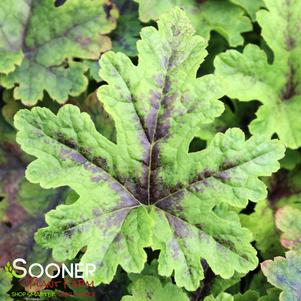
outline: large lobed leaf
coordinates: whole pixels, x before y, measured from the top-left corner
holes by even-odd
[[[112,48],[110,39],[104,35],[112,30],[116,24],[117,10],[113,8],[109,10],[110,0],[68,0],[63,6],[55,7],[53,0],[2,0],[0,6],[1,31],[0,36],[0,73],[4,73],[1,79],[1,84],[7,88],[14,88],[14,97],[21,100],[25,105],[33,105],[43,98],[43,92],[47,91],[51,98],[61,103],[65,102],[69,95],[78,95],[85,90],[88,82],[85,76],[86,67],[82,63],[73,61],[73,58],[90,59],[98,60],[100,53]]]
[[[179,6],[185,10],[198,33],[204,37],[209,38],[211,31],[216,31],[224,37],[229,43],[233,47],[243,44],[243,40],[242,33],[251,31],[252,25],[249,19],[244,15],[244,11],[240,7],[233,4],[235,2],[240,2],[239,5],[246,7],[246,5],[241,3],[242,1],[232,0],[233,3],[227,0],[214,0],[202,1],[188,0],[167,0],[163,1],[159,0],[135,0],[139,5],[139,17],[141,21],[148,22],[151,20],[157,20],[161,14],[170,11],[174,6]]]
[[[218,56],[215,62],[216,72],[225,83],[228,96],[244,101],[259,100],[262,104],[256,114],[257,118],[251,122],[250,129],[253,134],[261,133],[271,136],[276,133],[283,142],[289,147],[295,149],[301,146],[301,123],[297,122],[301,113],[300,78],[300,57],[301,53],[300,24],[301,2],[298,0],[287,1],[283,0],[264,0],[268,10],[262,10],[257,13],[257,20],[262,29],[262,34],[266,42],[273,52],[273,63],[268,63],[267,56],[264,51],[257,46],[250,44],[246,46],[243,53],[234,50],[230,50],[225,53]],[[275,31],[275,26],[279,29]]]
[[[81,259],[81,263],[93,263],[98,267],[94,277],[85,275],[86,279],[97,283],[111,281],[119,264],[128,272],[141,272],[146,260],[145,246],[160,250],[158,271],[160,275],[167,276],[174,274],[177,285],[194,291],[204,276],[200,260],[205,259],[215,274],[228,279],[236,272],[243,274],[257,266],[256,250],[249,244],[252,238],[250,232],[240,226],[239,217],[231,208],[244,208],[249,200],[256,201],[265,197],[267,188],[257,177],[268,176],[279,168],[277,160],[283,157],[284,150],[278,141],[259,136],[246,140],[241,130],[235,129],[215,135],[205,151],[188,153],[189,146],[202,124],[212,122],[223,110],[222,103],[216,100],[224,93],[218,89],[218,83],[213,75],[196,78],[196,72],[206,53],[206,42],[200,37],[194,35],[194,31],[183,11],[176,9],[161,18],[158,24],[158,30],[153,27],[144,28],[141,33],[142,40],[138,42],[139,62],[137,67],[122,53],[106,53],[101,60],[101,76],[108,84],[101,87],[98,92],[99,98],[115,122],[116,132],[116,143],[112,142],[99,133],[88,115],[72,105],[66,105],[55,115],[47,109],[41,108],[19,111],[15,118],[15,125],[19,131],[17,139],[23,150],[37,158],[27,169],[27,179],[46,188],[69,186],[81,197],[71,205],[62,205],[45,215],[49,227],[39,231],[36,238],[43,246],[53,249],[53,255],[56,260],[63,261],[74,258],[83,247],[87,245],[87,250]]]
[[[251,0],[253,1],[247,0],[229,0],[233,3],[242,7],[248,14],[252,19],[254,22],[256,19],[256,12],[261,8],[264,6],[263,1],[264,0]]]
[[[294,251],[290,251],[286,253],[286,258],[280,257],[274,258],[274,261],[270,260],[265,261],[261,265],[262,270],[264,274],[267,278],[270,283],[283,291],[280,295],[279,300],[282,301],[297,301],[301,300],[301,254]]]

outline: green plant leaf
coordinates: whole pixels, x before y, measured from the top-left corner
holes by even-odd
[[[276,216],[276,224],[279,230],[280,230],[284,233],[281,236],[281,242],[284,247],[288,249],[292,249],[294,250],[301,251],[301,212],[299,209],[288,206],[278,209]]]
[[[15,70],[16,66],[20,65],[23,59],[23,53],[21,49],[22,45],[23,38],[22,34],[24,29],[24,25],[26,22],[30,14],[30,10],[27,1],[20,1],[16,0],[14,1],[1,1],[0,6],[1,31],[0,34],[0,73],[7,74]]]
[[[272,288],[267,290],[267,295],[263,296],[258,299],[258,301],[272,301],[279,300],[279,291],[280,293],[279,289],[275,288]]]
[[[145,246],[159,251],[159,275],[170,277],[174,272],[176,284],[189,290],[195,290],[204,276],[199,258],[205,259],[215,274],[229,279],[236,271],[243,274],[257,266],[256,252],[250,244],[251,233],[240,226],[239,218],[233,207],[244,208],[249,200],[258,201],[266,196],[266,186],[257,178],[269,175],[280,167],[278,161],[284,154],[284,147],[276,140],[270,140],[263,136],[253,137],[246,141],[243,132],[238,129],[228,130],[225,134],[218,133],[203,152],[188,153],[189,146],[202,124],[210,122],[223,111],[223,104],[217,100],[222,93],[214,76],[195,77],[197,70],[205,55],[206,42],[200,36],[194,36],[194,31],[183,11],[176,9],[162,17],[158,23],[158,30],[153,27],[144,28],[141,33],[142,40],[138,42],[139,62],[137,67],[123,54],[110,52],[103,55],[101,61],[101,76],[108,84],[100,87],[98,94],[105,109],[114,120],[116,129],[116,143],[111,142],[98,132],[89,116],[72,105],[64,105],[56,115],[44,108],[19,111],[15,117],[15,125],[18,130],[17,140],[23,150],[37,158],[28,168],[26,174],[29,180],[46,188],[69,186],[81,197],[71,205],[62,205],[47,214],[46,219],[49,227],[39,231],[36,238],[41,245],[53,249],[53,257],[59,261],[74,258],[82,247],[87,246],[87,250],[81,259],[81,263],[94,263],[98,267],[94,276],[84,275],[86,279],[98,283],[111,281],[119,264],[125,271],[137,273],[142,270],[146,259]]]
[[[275,289],[274,288],[270,283],[268,283],[266,278],[262,272],[261,269],[258,270],[250,280],[249,285],[248,283],[248,288],[251,290],[258,292],[260,296],[266,296],[268,291],[271,289]]]
[[[266,200],[262,200],[256,204],[255,210],[256,211],[248,215],[246,214],[241,214],[240,217],[242,225],[247,228],[253,233],[254,239],[256,243],[256,248],[260,251],[263,258],[266,259],[272,258],[277,255],[284,255],[284,250],[281,246],[279,241],[279,237],[274,220],[274,213],[272,209]]]
[[[159,278],[161,283],[169,282],[170,280],[170,278],[160,277],[158,274],[158,262],[155,258],[150,264],[146,264],[142,272],[138,274],[132,273],[127,275],[129,279],[133,282],[134,282],[142,277],[140,276],[154,276],[155,278]]]
[[[301,257],[300,253],[290,251],[286,253],[286,258],[280,257],[275,257],[273,262],[271,259],[266,261],[261,264],[262,271],[267,278],[270,283],[283,291],[280,295],[279,300],[282,301],[297,301],[301,300],[301,265]]]
[[[88,67],[89,71],[89,73],[88,75],[90,80],[94,80],[98,83],[103,81],[99,75],[100,68],[99,67],[99,62],[94,60],[84,60],[84,64]]]
[[[114,142],[116,141],[116,134],[114,122],[110,116],[106,112],[102,104],[98,99],[96,92],[93,92],[82,99],[76,98],[69,103],[76,105],[80,107],[82,112],[85,112],[89,114],[95,125],[95,128],[104,136],[110,140]]]
[[[130,290],[131,296],[124,296],[120,301],[144,301],[148,300],[157,301],[164,301],[168,300],[181,301],[189,301],[189,299],[182,289],[178,288],[176,285],[171,283],[162,284],[159,279],[153,276],[148,276],[144,275],[134,281],[130,286]]]
[[[192,0],[169,0],[165,1],[157,0],[135,0],[139,5],[139,17],[142,22],[148,22],[151,20],[157,20],[161,14],[170,11],[173,7],[178,6],[184,9],[192,23],[196,29],[198,34],[208,39],[211,31],[216,31],[224,37],[229,43],[233,47],[243,44],[244,40],[241,34],[252,30],[252,25],[249,19],[244,15],[244,11],[239,7],[231,3],[227,0],[219,0],[201,1],[201,3],[195,3],[198,1]]]
[[[0,35],[0,52],[9,51],[9,56],[17,56],[17,59],[7,61],[7,55],[1,56],[0,63],[0,72],[10,71],[11,73],[1,76],[1,84],[7,88],[14,88],[14,97],[21,100],[23,104],[31,106],[43,98],[43,94],[46,90],[51,98],[61,103],[65,102],[69,95],[76,96],[85,90],[88,82],[84,74],[87,69],[83,63],[73,61],[73,58],[98,60],[100,53],[112,48],[110,39],[103,35],[110,32],[115,26],[118,13],[115,7],[108,11],[110,0],[83,1],[77,0],[68,0],[63,6],[55,7],[52,0],[2,0],[0,7],[0,13],[5,23]],[[13,71],[14,64],[20,65]],[[19,57],[20,55],[24,56],[22,63]]]
[[[12,279],[8,278],[6,273],[2,270],[0,270],[0,296],[1,300],[5,301],[9,301],[13,300],[7,293],[11,288],[12,287],[11,280]]]
[[[257,301],[259,296],[257,292],[249,290],[243,294],[240,294],[240,293],[233,296],[227,293],[222,293],[215,297],[212,295],[209,296],[204,299],[204,301]]]
[[[124,0],[114,0],[114,3],[117,7],[120,15],[117,21],[117,25],[116,29],[112,32],[110,36],[112,41],[112,50],[116,52],[120,51],[131,57],[137,56],[136,42],[137,42],[142,25],[138,18],[138,5],[132,1]],[[103,81],[99,75],[100,68],[98,62],[90,60],[85,60],[85,64],[89,67],[89,73],[91,78],[98,82]]]
[[[247,0],[229,0],[233,3],[237,5],[242,7],[248,14],[252,19],[252,21],[255,21],[256,19],[256,12],[261,8],[264,6],[263,0],[251,0],[253,1]]]
[[[243,294],[239,293],[234,296],[234,301],[258,301],[259,293],[255,291],[250,290],[248,291]]]
[[[4,119],[7,122],[12,126],[13,126],[13,118],[16,112],[21,109],[26,108],[20,102],[16,102],[13,97],[13,91],[11,90],[4,90],[2,96],[2,97],[4,104],[1,111]]]
[[[300,153],[296,150],[287,149],[285,157],[281,160],[281,167],[291,171],[298,166],[301,162],[301,158]]]
[[[227,293],[222,293],[220,294],[216,297],[215,297],[211,295],[205,298],[204,301],[232,301],[234,300],[232,295],[231,295]]]
[[[231,287],[238,284],[243,277],[246,275],[242,274],[235,273],[230,279],[224,279],[219,276],[215,277],[214,279],[210,285],[210,293],[214,296],[216,296],[224,292]]]
[[[298,19],[301,12],[301,2],[297,0],[288,1],[276,0],[264,0],[268,10],[262,10],[257,13],[257,20],[262,29],[262,34],[264,38],[274,55],[272,64],[268,63],[267,56],[264,51],[257,46],[250,44],[246,46],[243,53],[234,50],[230,50],[225,53],[218,56],[215,61],[216,73],[223,80],[227,91],[227,95],[232,98],[237,98],[241,101],[259,100],[262,104],[256,114],[257,118],[250,123],[250,130],[252,134],[261,133],[271,137],[275,132],[281,140],[290,148],[295,149],[301,146],[301,123],[295,121],[301,113],[301,98],[299,94],[300,87],[299,80],[299,63],[301,51],[301,43],[299,31],[299,23]],[[277,24],[279,30],[275,36],[275,24]]]
[[[112,39],[113,51],[117,52],[119,51],[125,53],[127,56],[132,57],[137,56],[136,43],[138,39],[140,30],[141,30],[142,26],[138,19],[138,5],[132,1],[122,0],[116,0],[115,2],[119,10],[120,16],[118,19],[117,28],[112,33]]]

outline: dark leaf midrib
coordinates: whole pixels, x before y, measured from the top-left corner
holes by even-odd
[[[162,107],[162,104],[166,98],[168,91],[169,73],[172,67],[171,63],[174,53],[174,46],[173,48],[171,44],[171,50],[172,48],[169,58],[168,56],[168,61],[163,84],[161,89],[161,93],[159,101],[158,100],[159,107],[156,113],[155,120],[155,126],[153,130],[152,137],[149,137],[150,142],[149,155],[148,175],[147,186],[147,204],[151,204],[152,194],[151,190],[152,174],[153,169],[154,165],[154,160],[157,158],[154,158],[154,147],[156,143],[160,138],[156,139],[157,135],[158,126],[160,111]],[[148,132],[146,132],[147,137],[148,136]]]

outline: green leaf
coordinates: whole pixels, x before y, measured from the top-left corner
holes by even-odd
[[[0,73],[7,74],[15,70],[16,66],[20,65],[22,61],[23,57],[23,53],[21,49],[22,46],[24,25],[27,21],[30,14],[30,10],[27,1],[19,0],[14,0],[10,1],[1,1],[0,6],[0,18],[1,22],[0,43]]]
[[[258,299],[258,301],[272,301],[279,300],[279,290],[276,288],[272,288],[267,290],[267,295],[263,296]]]
[[[138,9],[137,4],[131,1],[123,0],[116,0],[115,3],[119,9],[120,17],[119,16],[116,30],[112,32],[112,39],[113,51],[117,52],[119,51],[124,53],[130,57],[138,56],[137,55],[136,43],[138,39],[140,30],[141,30],[142,26],[138,19]]]
[[[301,158],[300,153],[296,150],[287,149],[286,152],[285,156],[281,161],[281,167],[286,169],[288,170],[292,170],[296,167],[301,163]]]
[[[294,250],[301,251],[301,212],[299,209],[288,206],[278,209],[276,216],[276,224],[279,230],[284,232],[281,236],[281,242],[284,247],[288,249],[292,249]]]
[[[267,292],[271,289],[275,289],[274,288],[270,283],[268,283],[266,278],[262,272],[261,269],[258,270],[250,280],[249,285],[248,283],[248,288],[251,290],[258,292],[260,296],[266,296]],[[278,294],[279,296],[279,293]]]
[[[247,228],[253,233],[254,239],[256,243],[256,247],[261,253],[264,259],[272,258],[277,255],[283,255],[284,251],[279,242],[279,237],[274,220],[274,213],[266,200],[261,200],[257,205],[256,203],[255,212],[248,215],[246,214],[241,214],[240,217],[242,225]]]
[[[271,137],[275,132],[280,139],[290,148],[295,149],[301,146],[301,123],[297,121],[301,113],[301,98],[299,94],[300,85],[299,74],[300,65],[301,43],[298,22],[301,11],[301,2],[297,0],[288,1],[278,0],[264,0],[268,10],[262,10],[257,13],[257,20],[262,29],[262,34],[266,42],[273,52],[274,57],[272,64],[268,63],[267,57],[266,53],[257,46],[250,44],[246,46],[243,53],[234,50],[230,50],[225,53],[218,56],[215,61],[216,73],[224,82],[227,95],[232,98],[237,98],[241,101],[259,100],[262,104],[256,114],[257,118],[250,123],[250,130],[252,134],[261,133]],[[279,29],[275,35],[275,33],[275,23]]]
[[[131,57],[137,56],[136,43],[139,37],[139,33],[142,28],[142,24],[140,22],[138,18],[138,5],[134,1],[124,0],[114,0],[114,4],[115,4],[119,12],[119,16],[117,20],[117,27],[110,35],[112,42],[112,50],[116,52],[120,51]],[[98,82],[103,81],[99,75],[100,68],[98,62],[89,60],[86,60],[85,63],[89,68],[89,72],[91,77]]]
[[[220,294],[216,297],[215,297],[211,295],[205,298],[204,301],[234,301],[233,296],[227,293],[222,293]]]
[[[9,301],[13,300],[7,293],[11,288],[12,287],[11,280],[7,277],[6,273],[2,270],[0,270],[0,299],[4,301]]]
[[[158,262],[155,258],[150,264],[146,264],[142,272],[138,274],[136,274],[132,273],[127,275],[129,279],[133,282],[141,278],[142,274],[144,276],[154,276],[158,278],[160,278],[161,283],[169,282],[170,280],[169,278],[161,277],[159,277],[158,272]]]
[[[286,258],[280,257],[275,257],[273,262],[271,259],[266,261],[261,264],[262,271],[267,278],[270,283],[283,291],[280,295],[279,300],[282,301],[297,301],[301,300],[301,279],[300,275],[301,267],[301,257],[300,253],[290,251],[286,253]]]
[[[170,282],[163,285],[157,277],[151,276],[146,276],[144,275],[134,281],[130,286],[130,290],[131,296],[124,296],[120,301],[145,301],[149,300],[156,301],[164,301],[168,300],[179,301],[189,301],[188,296],[184,293],[182,289],[179,288],[174,284]]]
[[[229,46],[227,40],[222,36],[218,33],[214,31],[212,31],[210,35],[210,39],[207,47],[208,55],[205,60],[202,64],[202,66],[200,69],[198,74],[201,75],[209,74],[214,73],[214,60],[217,54],[219,54],[227,50]]]
[[[252,103],[243,103],[233,100],[228,100],[230,101],[225,103],[225,109],[223,113],[219,118],[215,119],[213,123],[209,124],[202,125],[199,132],[198,137],[204,140],[209,141],[214,137],[216,133],[220,132],[224,133],[228,129],[235,127],[238,127],[247,130],[246,127],[251,114],[254,110]]]
[[[102,80],[100,76],[99,77],[99,72],[100,70],[98,61],[92,60],[84,60],[84,64],[88,67],[89,71],[89,78],[90,80],[94,80],[98,83],[103,81]]]
[[[16,112],[21,109],[26,108],[20,102],[16,102],[13,97],[13,91],[11,90],[4,90],[2,96],[2,97],[4,104],[1,111],[4,119],[8,123],[12,126],[13,126],[13,118]]]
[[[243,294],[240,293],[235,295],[234,297],[234,301],[258,301],[259,296],[258,292],[251,290],[248,291]]]
[[[98,60],[100,53],[111,48],[111,43],[109,38],[103,35],[110,32],[116,25],[115,19],[119,14],[114,7],[108,12],[107,6],[111,3],[107,0],[86,1],[74,0],[68,0],[63,6],[55,7],[52,0],[2,0],[0,7],[0,15],[5,22],[0,35],[0,49],[0,53],[8,50],[11,57],[15,50],[18,60],[7,60],[7,55],[1,56],[0,63],[0,72],[10,73],[1,77],[1,84],[7,88],[14,88],[14,97],[21,100],[25,105],[35,105],[37,101],[43,98],[44,91],[47,91],[51,98],[61,103],[66,102],[68,95],[77,96],[87,88],[87,80],[84,74],[87,69],[85,65],[79,62],[74,62],[73,58]],[[20,65],[13,71],[13,64]],[[18,55],[24,56],[22,63]]]
[[[119,264],[127,272],[140,273],[147,258],[144,248],[149,247],[159,251],[159,275],[170,277],[173,273],[177,285],[194,291],[204,277],[200,261],[201,257],[206,260],[214,273],[224,278],[231,278],[235,271],[244,274],[257,266],[256,252],[250,243],[252,237],[249,231],[240,226],[239,218],[233,207],[244,208],[249,200],[258,201],[266,196],[266,186],[257,178],[269,175],[280,167],[277,161],[284,155],[284,147],[276,140],[270,140],[262,136],[253,137],[246,141],[242,130],[234,129],[216,135],[205,151],[188,153],[189,146],[202,124],[209,123],[222,112],[223,105],[217,100],[222,94],[213,75],[196,78],[197,70],[205,55],[206,42],[200,36],[194,36],[194,31],[183,11],[176,9],[161,18],[158,24],[158,30],[153,27],[146,27],[141,31],[142,40],[138,42],[139,62],[137,67],[123,54],[110,52],[103,55],[101,61],[101,76],[108,84],[100,87],[98,95],[106,110],[115,122],[116,132],[116,143],[111,142],[97,131],[89,116],[72,105],[64,105],[56,115],[44,108],[19,111],[15,117],[15,125],[18,130],[17,140],[23,150],[37,158],[28,168],[26,174],[29,180],[46,188],[69,186],[81,197],[72,205],[62,205],[47,214],[46,219],[49,227],[39,231],[36,238],[41,245],[53,249],[53,257],[59,261],[74,258],[82,247],[87,246],[87,250],[81,259],[81,263],[95,263],[97,267],[94,277],[85,275],[86,279],[98,283],[111,281]]]
[[[69,103],[79,106],[83,112],[85,112],[89,114],[95,125],[96,130],[100,132],[104,136],[108,139],[114,142],[116,141],[116,132],[114,122],[110,116],[106,112],[102,104],[98,99],[96,92],[93,92],[83,99],[76,98]]]
[[[222,293],[215,297],[212,295],[209,296],[204,299],[204,301],[257,301],[259,296],[257,292],[251,290],[244,293],[245,294],[240,294],[240,293],[233,296],[227,293]]]
[[[139,5],[139,17],[142,22],[148,22],[151,20],[157,20],[161,14],[170,11],[173,7],[178,6],[184,9],[192,23],[196,29],[198,34],[208,39],[211,31],[216,31],[224,37],[229,43],[233,47],[243,44],[244,40],[241,34],[252,30],[252,25],[249,19],[244,15],[244,11],[239,7],[231,3],[227,0],[217,0],[203,1],[197,4],[195,0],[169,0],[165,1],[157,0],[135,0]]]
[[[264,6],[263,0],[229,0],[233,3],[237,5],[242,7],[248,14],[252,19],[252,21],[255,21],[256,19],[256,12],[261,8]]]
[[[211,284],[210,285],[210,293],[214,296],[216,296],[221,293],[234,286],[234,285],[238,285],[240,282],[241,278],[243,278],[244,274],[240,274],[236,273],[229,279],[224,279],[219,276],[215,277]]]

